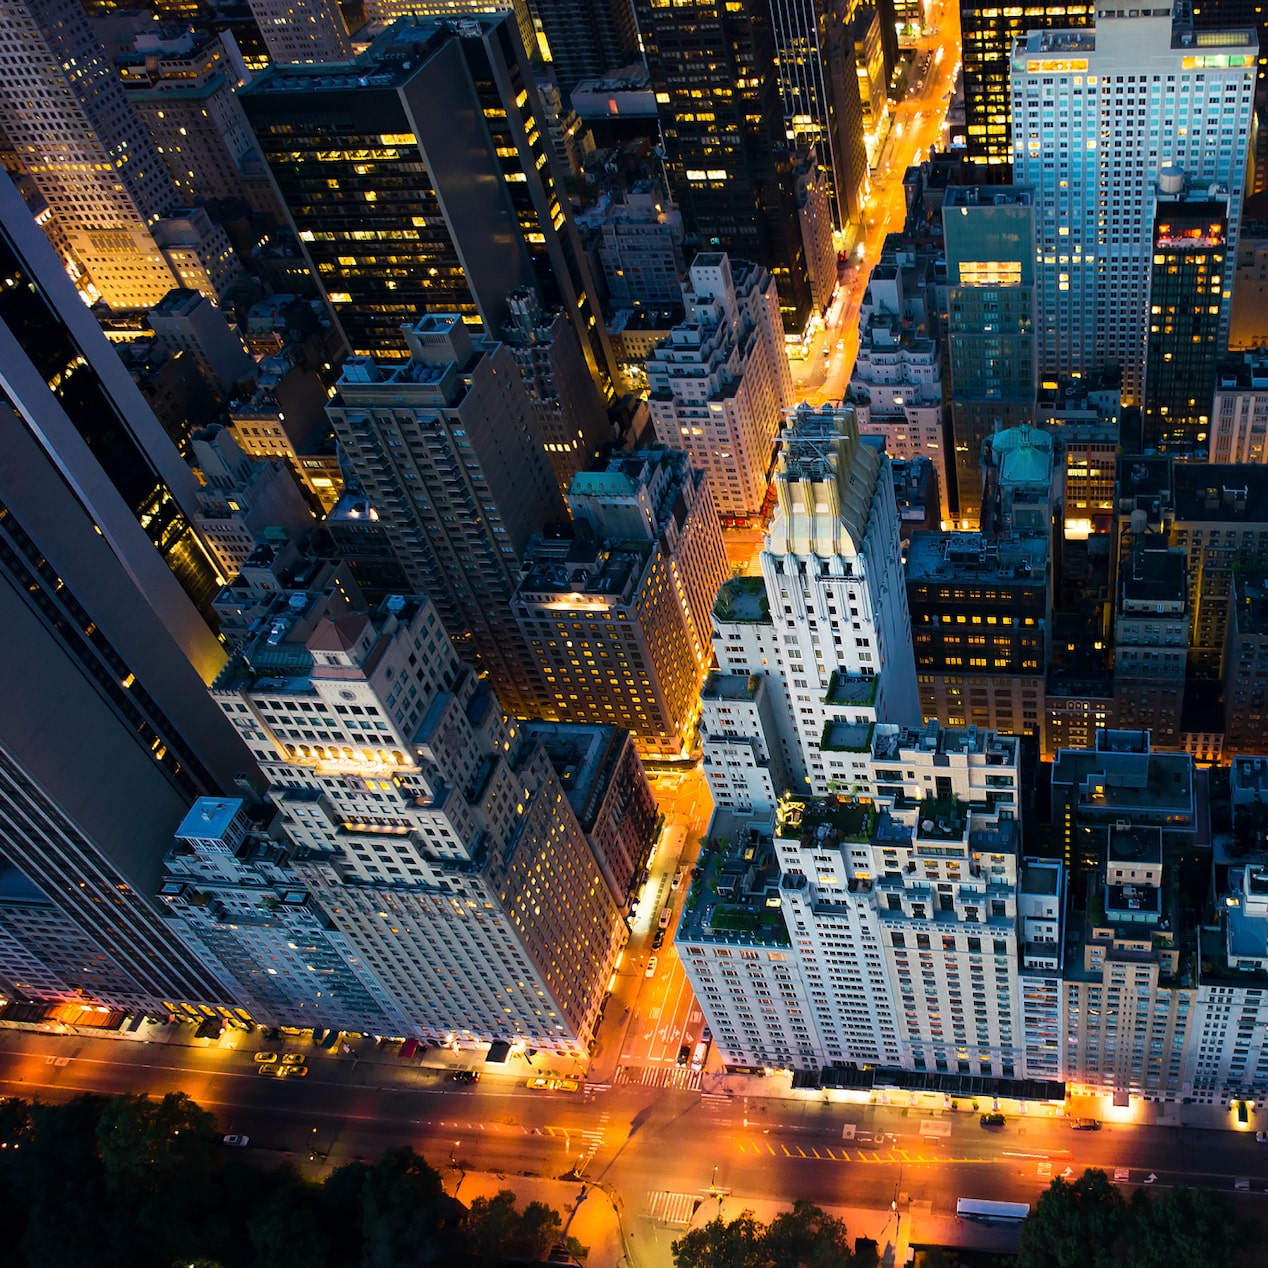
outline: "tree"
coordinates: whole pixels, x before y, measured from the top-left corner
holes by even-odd
[[[465,1222],[467,1249],[479,1264],[494,1265],[510,1259],[543,1260],[559,1239],[562,1223],[559,1213],[541,1202],[530,1202],[522,1212],[517,1211],[515,1194],[508,1190],[501,1190],[491,1198],[477,1197],[469,1207]]]
[[[728,1224],[719,1215],[701,1228],[689,1230],[684,1237],[673,1242],[671,1248],[677,1268],[766,1268],[765,1239],[766,1226],[757,1221],[752,1212],[746,1210]]]
[[[301,1178],[294,1170],[289,1170],[282,1182],[249,1219],[249,1234],[259,1268],[319,1268],[330,1263],[328,1239],[322,1222],[322,1187]]]
[[[1127,1211],[1121,1195],[1103,1171],[1088,1168],[1073,1184],[1057,1177],[1040,1198],[1034,1210],[1023,1223],[1016,1268],[1083,1268],[1091,1262],[1113,1262],[1118,1243],[1127,1228]]]
[[[768,1261],[772,1268],[840,1268],[853,1262],[845,1226],[842,1221],[827,1214],[813,1202],[803,1199],[797,1201],[790,1212],[781,1213],[769,1225],[765,1238]]]
[[[440,1174],[410,1147],[388,1149],[366,1173],[362,1190],[361,1224],[363,1236],[362,1264],[367,1268],[402,1268],[406,1265],[424,1265],[453,1262],[462,1205],[445,1194]]]
[[[216,1129],[214,1115],[200,1107],[186,1093],[168,1093],[159,1101],[142,1094],[112,1097],[103,1108],[97,1126],[97,1140],[108,1183],[114,1186],[152,1191],[175,1173],[203,1171],[211,1160]]]
[[[1179,1187],[1154,1200],[1141,1203],[1133,1212],[1132,1230],[1124,1260],[1125,1268],[1225,1268],[1234,1268],[1238,1261],[1238,1226],[1227,1198],[1211,1191]]]

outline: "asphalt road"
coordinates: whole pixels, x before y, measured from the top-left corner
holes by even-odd
[[[613,1186],[630,1216],[644,1212],[660,1193],[701,1195],[715,1186],[735,1196],[885,1208],[897,1197],[902,1208],[950,1214],[959,1195],[1033,1202],[1052,1177],[1100,1166],[1124,1185],[1201,1185],[1245,1196],[1260,1207],[1268,1190],[1268,1149],[1247,1134],[1108,1124],[1099,1132],[1074,1132],[1063,1118],[1015,1116],[1000,1130],[982,1130],[976,1114],[729,1095],[715,1076],[704,1093],[624,1085],[568,1093],[530,1090],[524,1083],[488,1074],[474,1087],[457,1086],[436,1071],[324,1053],[303,1046],[312,1073],[303,1080],[268,1079],[257,1074],[251,1053],[9,1032],[0,1035],[0,1093],[58,1101],[83,1091],[111,1093],[185,1091],[216,1114],[223,1130],[247,1134],[258,1157],[293,1160],[316,1172],[408,1142],[438,1167],[559,1176],[572,1171]],[[887,1136],[877,1147],[842,1139],[847,1126]]]

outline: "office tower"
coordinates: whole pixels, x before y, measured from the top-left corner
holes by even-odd
[[[0,640],[11,665],[0,723],[0,824],[4,861],[34,885],[75,946],[90,945],[98,966],[81,976],[78,962],[47,963],[53,980],[21,975],[31,993],[57,996],[59,980],[112,1006],[153,1010],[180,1005],[225,1005],[233,1002],[220,981],[171,937],[160,918],[155,898],[172,821],[183,815],[194,798],[251,777],[255,764],[212,705],[200,673],[210,677],[225,659],[210,631],[135,517],[126,487],[111,484],[110,449],[88,448],[13,337],[15,298],[37,304],[43,297],[21,285],[6,286],[2,385],[6,414],[4,453],[0,463]],[[93,378],[85,376],[70,408],[95,406],[100,427],[90,438],[99,444],[111,434],[110,401]],[[24,943],[36,932],[19,923],[9,933]],[[56,943],[34,951],[54,960]],[[118,434],[124,453],[131,437]]]
[[[608,309],[614,311],[629,307],[675,306],[681,303],[681,287],[685,274],[682,215],[658,181],[649,179],[636,182],[630,189],[601,198],[588,210],[578,214],[578,223],[589,251],[596,257],[606,285]]]
[[[1109,531],[1113,520],[1119,446],[1121,439],[1121,385],[1117,375],[1101,375],[1085,379],[1044,379],[1040,383],[1035,412],[1035,423],[1051,429],[1064,456],[1065,530],[1067,537]],[[1061,747],[1079,747],[1071,743]]]
[[[285,217],[257,152],[255,140],[236,94],[244,73],[236,45],[227,34],[167,28],[134,31],[129,48],[115,55],[114,63],[128,98],[145,124],[183,201],[188,206],[208,200],[244,197],[253,209],[281,221]]]
[[[695,467],[706,472],[720,514],[745,517],[757,513],[764,502],[774,444],[786,409],[792,405],[792,381],[783,346],[776,285],[766,270],[745,260],[730,260],[725,253],[709,252],[696,255],[683,288],[685,319],[646,361],[650,408],[659,442],[688,452]]]
[[[261,359],[253,388],[228,404],[229,427],[241,449],[255,458],[285,460],[317,506],[330,512],[343,494],[343,479],[330,420],[325,411],[330,398],[317,370],[305,364],[299,349],[292,347]]]
[[[826,314],[838,281],[837,253],[834,236],[834,219],[831,202],[831,189],[827,170],[819,163],[813,149],[799,151],[793,171],[796,194],[796,204],[813,304],[821,314]]]
[[[1030,956],[1060,948],[1059,917],[1049,911],[1045,939],[1041,903],[1022,922],[1018,743],[1015,738],[930,724],[921,731],[880,725],[866,754],[872,803],[785,796],[772,816],[717,812],[709,836],[718,845],[702,855],[705,879],[685,909],[675,938],[681,961],[727,1062],[808,1070],[848,1064],[976,1078],[1018,1079],[1028,1075],[1018,972]],[[738,978],[727,966],[738,951],[754,969]],[[1060,893],[1059,866],[1048,864],[1056,875],[1049,907]],[[1034,947],[1021,945],[1023,929],[1035,935]]]
[[[962,55],[962,68],[967,156],[990,183],[1008,183],[1014,161],[1011,142],[1013,121],[1010,109],[1010,60],[1015,41],[1030,31],[1091,27],[1094,9],[1090,3],[1035,3],[1020,9],[1002,7],[979,0],[959,0]]]
[[[543,45],[549,56],[551,75],[565,99],[582,79],[593,78],[638,60],[640,48],[631,0],[595,0],[580,3],[576,0],[531,0],[531,8]]]
[[[913,329],[904,316],[902,269],[896,265],[877,263],[872,272],[860,314],[859,346],[850,378],[847,400],[854,406],[861,435],[883,437],[886,452],[894,459],[923,459],[932,463],[936,472],[939,520],[949,520],[948,475],[944,449],[942,351],[934,339]]]
[[[502,334],[513,355],[530,401],[547,460],[555,474],[562,494],[566,492],[574,474],[593,465],[612,441],[614,434],[603,403],[588,368],[575,330],[561,311],[545,313],[536,290],[523,288],[508,294],[510,319]]]
[[[1186,551],[1178,548],[1162,548],[1160,542],[1144,538],[1133,545],[1127,567],[1119,569],[1114,599],[1113,678],[1116,729],[1150,732],[1154,742],[1168,748],[1179,747],[1187,663],[1190,617]]]
[[[337,553],[369,606],[376,606],[392,595],[406,592],[409,587],[408,577],[393,548],[393,534],[363,493],[354,487],[343,495],[322,521],[322,527],[329,536]]]
[[[389,24],[398,19],[418,16],[439,19],[461,19],[465,17],[511,12],[523,46],[529,58],[535,61],[542,56],[540,29],[535,20],[536,0],[363,0],[362,7],[368,24]]]
[[[525,739],[542,744],[604,876],[617,906],[626,910],[641,886],[643,871],[650,855],[658,817],[657,804],[631,734],[622,728],[609,726],[529,721],[522,724],[521,732]]]
[[[317,278],[355,355],[406,359],[398,330],[425,312],[456,312],[494,337],[509,320],[507,296],[518,287],[535,287],[547,310],[563,309],[577,332],[591,373],[605,396],[611,384],[606,334],[597,316],[597,296],[547,143],[543,108],[510,16],[474,16],[458,24],[422,19],[397,21],[361,56],[344,66],[273,67],[244,90],[240,97]]]
[[[196,608],[205,612],[219,582],[214,563],[189,522],[196,507],[197,483],[68,278],[59,259],[30,216],[17,190],[7,181],[0,181],[0,275],[9,283],[0,290],[0,387],[84,503],[93,522],[125,559],[135,556],[138,531],[149,541]],[[182,613],[181,642],[196,669],[209,681],[223,657],[210,631],[192,608]],[[171,586],[169,576],[144,583],[158,587],[156,597]],[[99,489],[107,499],[99,508],[94,500]]]
[[[1256,746],[1264,747],[1263,740],[1268,731],[1268,705],[1266,701],[1265,683],[1268,678],[1268,587],[1265,583],[1268,574],[1257,570],[1238,573],[1232,580],[1233,593],[1229,613],[1223,684],[1225,709],[1223,753],[1228,754],[1249,752]]]
[[[1107,364],[1122,367],[1124,404],[1139,405],[1144,399],[1155,213],[1180,174],[1195,190],[1218,186],[1228,201],[1226,243],[1219,269],[1219,341],[1226,341],[1248,148],[1257,45],[1254,30],[1203,32],[1200,47],[1191,29],[1172,21],[1169,10],[1102,10],[1093,30],[1036,32],[1018,40],[1012,55],[1013,153],[1015,177],[1034,187],[1036,235],[1036,354],[1044,374],[1090,373]]]
[[[906,581],[921,694],[921,710],[928,717],[947,718],[951,725],[1006,726],[1017,733],[1038,731],[1042,715],[1051,603],[1050,549],[1047,533],[994,537],[980,533],[913,533],[908,549]]]
[[[155,242],[181,288],[199,292],[217,302],[223,302],[244,277],[244,271],[231,246],[225,230],[212,222],[206,210],[201,207],[184,207],[175,209],[154,224],[152,232]]]
[[[864,782],[866,755],[875,723],[915,724],[920,710],[898,535],[898,520],[888,459],[877,444],[860,438],[852,410],[802,407],[793,413],[775,477],[776,505],[761,558],[762,578],[734,578],[720,591],[714,611],[714,649],[720,673],[764,679],[776,731],[765,733],[758,747],[780,756],[789,773],[791,787],[817,795],[855,792]],[[711,759],[705,768],[716,798],[728,797],[726,771]],[[724,728],[705,737],[707,758],[714,739],[724,746],[731,741]]]
[[[151,234],[154,223],[177,204],[176,189],[77,0],[9,0],[0,10],[0,43],[21,51],[0,80],[0,125],[35,183],[98,295],[113,309],[144,308],[158,302],[176,283]]]
[[[981,516],[983,475],[980,458],[984,440],[998,430],[1029,421],[1033,414],[1037,375],[1037,351],[1035,339],[1035,192],[1026,188],[952,187],[945,192],[943,215],[947,269],[948,348],[951,377],[952,434],[955,460],[955,505],[961,527],[976,528]]]
[[[383,364],[361,356],[347,360],[328,412],[351,472],[390,535],[395,554],[416,592],[427,594],[464,655],[488,673],[504,707],[517,716],[540,716],[550,700],[518,631],[510,606],[530,538],[549,523],[566,521],[566,511],[512,353],[506,345],[472,339],[458,314],[426,316],[402,331],[410,360]]]
[[[256,367],[240,336],[223,313],[207,296],[187,287],[171,289],[148,313],[147,319],[158,343],[173,354],[185,353],[198,364],[211,388],[222,396],[228,395],[238,382],[252,373]]]
[[[338,0],[248,0],[251,11],[266,45],[270,61],[278,65],[309,63],[337,63],[349,60],[354,51]]]
[[[1237,358],[1231,356],[1217,364],[1215,389],[1210,414],[1209,457],[1214,464],[1268,463],[1268,358],[1258,352],[1248,352]]]
[[[364,987],[405,1021],[405,1033],[441,1042],[507,1040],[572,1054],[584,1053],[627,932],[607,883],[541,744],[525,739],[481,678],[459,659],[431,601],[396,595],[371,615],[351,610],[329,589],[283,591],[245,651],[228,665],[214,686],[214,695],[260,757],[290,854],[294,885],[351,951],[349,964]]]
[[[267,541],[280,542],[307,536],[316,522],[290,469],[280,460],[255,460],[243,453],[226,427],[216,424],[193,432],[190,438],[194,461],[203,483],[194,522],[224,577],[232,579],[259,545]]]
[[[529,543],[511,609],[547,692],[539,715],[561,721],[614,724],[633,731],[642,756],[679,757],[692,736],[700,684],[711,658],[709,611],[728,570],[720,529],[707,478],[679,451],[657,449],[615,456],[604,470],[575,475],[568,496],[574,532],[548,532]]]
[[[255,807],[241,799],[204,797],[197,800],[178,828],[165,860],[160,896],[170,928],[203,962],[214,965],[219,979],[227,983],[235,1001],[259,1024],[355,1030],[367,1034],[399,1034],[411,1031],[411,1023],[376,982],[359,969],[358,949],[326,915],[289,861],[295,849],[274,829],[280,813],[273,807]]]
[[[776,279],[785,332],[801,334],[812,311],[812,296],[796,210],[791,148],[787,141],[772,41],[768,0],[712,0],[692,6],[662,6],[649,0],[636,0],[635,11],[660,115],[670,187],[682,209],[688,235],[706,252],[721,252],[757,263]]]
[[[1220,340],[1227,227],[1227,201],[1203,198],[1159,200],[1155,210],[1149,288],[1150,311],[1145,360],[1145,381],[1143,405],[1143,448],[1163,450],[1185,457],[1204,457],[1210,450],[1210,412],[1217,358],[1224,347]],[[1169,176],[1179,181],[1178,174],[1163,172],[1161,194]]]
[[[1268,191],[1262,191],[1246,199],[1242,226],[1237,248],[1235,277],[1229,329],[1229,350],[1245,351],[1268,345]],[[1268,146],[1268,119],[1258,127],[1258,134]]]
[[[770,4],[770,18],[787,144],[796,149],[809,146],[825,176],[837,226],[859,219],[868,184],[868,159],[863,139],[863,118],[854,44],[849,30],[850,5],[842,0],[795,0],[789,4]]]

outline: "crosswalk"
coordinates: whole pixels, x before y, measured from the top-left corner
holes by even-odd
[[[645,1217],[655,1222],[685,1227],[689,1224],[702,1199],[698,1194],[664,1191],[648,1191]]]
[[[636,1085],[684,1090],[700,1090],[703,1072],[679,1066],[666,1067],[650,1066],[622,1066],[613,1080],[617,1084]]]

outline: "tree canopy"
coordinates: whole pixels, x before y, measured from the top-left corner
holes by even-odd
[[[562,1235],[560,1213],[536,1201],[519,1210],[513,1193],[504,1191],[466,1206],[445,1193],[440,1173],[409,1147],[389,1149],[375,1162],[344,1165],[320,1182],[307,1179],[289,1164],[267,1169],[221,1145],[212,1115],[181,1093],[158,1098],[81,1096],[59,1106],[0,1099],[0,1217],[6,1228],[5,1265],[14,1268],[41,1268],[82,1258],[97,1268],[173,1268],[174,1264],[221,1268],[490,1268],[514,1260],[544,1259]]]
[[[1155,1196],[1141,1189],[1127,1202],[1102,1170],[1090,1168],[1072,1182],[1054,1178],[1023,1225],[1016,1268],[1082,1268],[1095,1263],[1114,1263],[1129,1268],[1234,1268],[1238,1263],[1238,1226],[1226,1197],[1209,1190],[1175,1188]]]
[[[745,1211],[728,1223],[717,1217],[700,1227],[691,1230],[672,1244],[676,1268],[869,1268],[876,1263],[874,1244],[861,1245],[857,1254],[850,1250],[845,1224],[805,1199],[797,1201],[790,1211],[779,1214],[768,1226],[757,1220],[751,1211]]]

